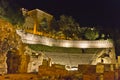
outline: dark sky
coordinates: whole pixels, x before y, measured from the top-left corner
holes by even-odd
[[[60,15],[64,14],[69,16],[73,16],[74,19],[82,26],[101,26],[111,28],[119,28],[120,24],[120,0],[23,0],[25,1],[21,0],[17,0],[18,4],[20,4],[22,8],[23,7],[29,10],[37,8],[47,12],[55,16],[55,18],[59,18]]]

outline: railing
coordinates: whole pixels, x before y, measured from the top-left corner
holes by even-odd
[[[22,40],[24,43],[33,44],[41,44],[49,46],[53,46],[64,47],[69,47],[84,48],[110,48],[114,47],[112,42],[108,40],[96,40],[92,41],[86,40],[79,40],[81,41],[77,40],[60,40],[46,37],[42,36],[40,36],[28,33],[25,34],[25,33],[19,30],[15,31],[20,35]]]

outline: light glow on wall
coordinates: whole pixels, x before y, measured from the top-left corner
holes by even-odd
[[[52,42],[50,40],[46,39],[42,41],[42,43],[43,41],[45,45],[47,45],[52,46]]]
[[[67,42],[65,42],[61,44],[63,45],[61,46],[66,47],[71,47],[71,43]]]
[[[87,43],[81,43],[83,44],[79,43],[79,47],[86,48],[90,45]]]
[[[96,46],[101,47],[106,46],[106,44],[102,43],[100,43]]]
[[[33,34],[27,33],[28,34],[23,33],[20,29],[20,31],[18,30],[16,31],[18,35],[19,34],[21,36],[23,43],[34,44],[41,44],[49,46],[65,47],[69,47],[82,48],[108,48],[113,47],[113,43],[111,41],[107,40],[98,40],[92,41],[86,40],[88,41],[83,40],[82,42],[81,40],[79,41],[74,40],[76,41],[73,40],[61,40],[57,39],[59,40],[55,39],[42,36],[38,36]]]

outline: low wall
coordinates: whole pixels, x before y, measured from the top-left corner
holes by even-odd
[[[23,32],[24,31],[17,30],[17,32],[16,30],[17,34],[21,36],[22,40],[24,43],[33,44],[41,44],[49,46],[65,47],[69,47],[82,48],[112,48],[113,47],[113,43],[111,41],[107,40],[96,40],[92,41],[86,40],[79,40],[81,41],[77,40],[59,40],[55,39],[42,36],[40,36],[36,35]]]

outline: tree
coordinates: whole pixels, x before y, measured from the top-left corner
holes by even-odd
[[[58,24],[59,26],[61,31],[68,37],[74,38],[74,36],[76,33],[77,31],[78,33],[77,29],[78,31],[77,27],[78,29],[79,25],[76,21],[75,23],[75,20],[70,16],[61,15],[60,18],[59,22],[58,20]]]
[[[85,32],[85,38],[89,40],[95,40],[99,37],[99,33],[98,32],[95,28],[88,28]]]
[[[79,39],[85,39],[84,36],[85,32],[87,29],[87,27],[78,27],[77,30],[77,35]]]
[[[56,19],[54,17],[51,22],[51,23],[50,27],[51,25],[50,30],[60,31],[60,28]]]
[[[20,9],[18,5],[16,5],[15,0],[1,0],[0,3],[0,17],[1,17],[8,20],[10,22],[15,25],[16,24],[22,24],[24,21],[24,17],[23,19],[22,12],[21,13]],[[14,3],[14,4],[13,5],[13,3]],[[11,4],[12,4],[12,5],[11,6]]]
[[[43,18],[40,23],[40,30],[43,31],[47,32],[48,31],[48,27],[47,20],[46,18]]]

